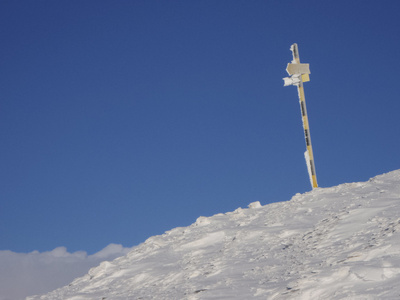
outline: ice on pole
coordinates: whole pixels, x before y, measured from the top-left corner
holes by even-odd
[[[303,84],[305,82],[310,81],[309,76],[310,73],[309,64],[304,64],[300,62],[298,47],[295,42],[290,49],[293,55],[293,59],[291,63],[288,64],[286,70],[290,77],[283,78],[284,82],[284,86],[288,86],[292,85],[297,86],[298,93],[302,117],[302,120],[305,137],[306,147],[306,152],[304,153],[308,171],[310,182],[313,189],[318,187],[315,169],[315,166],[312,148],[310,132],[305,100]]]

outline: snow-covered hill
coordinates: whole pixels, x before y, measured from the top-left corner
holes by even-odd
[[[174,229],[162,235],[152,237],[126,255],[109,262],[104,262],[84,276],[75,280],[69,285],[43,296],[28,297],[28,299],[68,299],[72,300],[95,299],[169,299],[373,299],[400,299],[400,169],[374,178],[367,182],[344,184],[330,188],[320,188],[305,194],[297,194],[289,201],[261,206],[258,202],[250,204],[248,209],[238,209],[233,212],[206,217],[199,217],[195,223],[188,227]]]

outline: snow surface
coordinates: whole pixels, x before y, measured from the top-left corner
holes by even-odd
[[[319,188],[305,194],[297,194],[289,201],[262,206],[257,202],[250,204],[248,209],[239,208],[233,212],[206,217],[199,217],[195,223],[188,227],[174,229],[162,235],[149,238],[126,255],[109,262],[102,262],[98,267],[90,269],[87,275],[76,279],[69,285],[42,296],[33,296],[26,299],[61,299],[66,300],[103,299],[190,299],[400,299],[400,169],[374,178],[367,182],[344,184],[330,188]]]

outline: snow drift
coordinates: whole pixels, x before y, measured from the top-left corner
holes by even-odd
[[[400,299],[400,186],[400,169],[374,178],[367,182],[344,184],[330,188],[319,188],[305,194],[297,194],[289,201],[261,206],[258,202],[250,204],[248,209],[238,209],[233,212],[200,218],[189,227],[173,229],[162,235],[149,238],[126,255],[109,262],[104,262],[67,286],[43,296],[34,296],[27,299],[68,299],[72,300],[99,299],[268,299]]]

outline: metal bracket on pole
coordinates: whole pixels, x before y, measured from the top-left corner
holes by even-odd
[[[305,153],[305,157],[309,176],[312,188],[316,188],[318,187],[315,169],[315,166],[312,148],[310,131],[306,107],[305,97],[304,92],[303,83],[309,81],[309,75],[310,73],[309,64],[304,64],[300,63],[299,53],[297,44],[295,42],[290,49],[292,52],[293,58],[292,62],[288,64],[286,70],[290,77],[283,78],[284,82],[284,86],[288,86],[293,85],[297,86],[298,93],[302,117],[303,127],[305,136],[306,146],[307,149]]]

